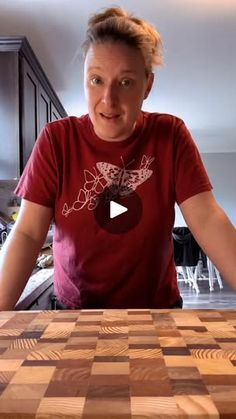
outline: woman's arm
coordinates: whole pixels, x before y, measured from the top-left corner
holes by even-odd
[[[45,240],[51,220],[52,220],[53,212],[51,208],[46,207],[24,200],[23,199],[17,220],[0,253],[0,310],[9,310],[13,309],[21,294],[30,276],[35,264],[38,255]]]
[[[203,192],[192,197],[184,201],[180,206],[181,211],[187,224],[199,245],[208,256],[209,258],[221,273],[225,280],[236,290],[236,230],[222,209],[218,204],[213,196],[212,192]]]

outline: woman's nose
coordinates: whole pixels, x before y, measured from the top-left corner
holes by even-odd
[[[105,86],[103,91],[102,102],[105,104],[111,105],[115,105],[117,103],[118,99],[117,90],[116,92],[116,87],[113,85],[108,85],[106,86]]]

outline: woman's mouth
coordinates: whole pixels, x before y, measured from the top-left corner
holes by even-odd
[[[120,116],[120,114],[112,114],[104,113],[100,113],[101,117],[107,120],[112,120],[110,121],[118,119]]]

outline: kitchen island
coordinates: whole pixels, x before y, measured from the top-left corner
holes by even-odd
[[[84,419],[149,418],[236,418],[236,310],[128,310],[100,310],[24,311],[0,312],[0,417],[9,418],[80,418]]]

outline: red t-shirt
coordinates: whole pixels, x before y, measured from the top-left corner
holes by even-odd
[[[55,232],[53,245],[55,274],[54,279],[55,292],[59,300],[69,307],[86,308],[167,308],[172,306],[179,298],[173,254],[172,230],[174,223],[174,209],[175,201],[179,204],[191,196],[211,189],[211,185],[202,163],[199,153],[183,121],[176,117],[166,114],[141,112],[134,132],[128,140],[117,142],[107,142],[96,136],[88,115],[80,117],[69,117],[47,124],[40,133],[33,151],[17,187],[16,192],[19,196],[28,200],[54,209]],[[110,175],[119,177],[119,188],[132,173],[130,183],[142,202],[142,216],[138,224],[128,232],[113,234],[100,227],[97,223],[93,211],[99,195],[109,184]]]

